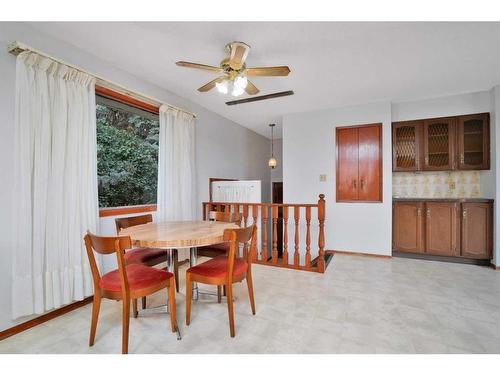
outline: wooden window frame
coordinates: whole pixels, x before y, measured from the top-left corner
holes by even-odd
[[[159,114],[159,108],[153,105],[134,98],[129,95],[123,94],[102,86],[96,85],[95,88],[95,94],[101,96],[120,102],[145,111],[156,114]],[[116,207],[102,208],[99,209],[99,217],[105,217],[148,212],[153,212],[157,211],[157,204],[146,204],[144,205],[140,205]]]

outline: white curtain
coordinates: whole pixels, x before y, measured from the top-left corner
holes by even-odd
[[[16,176],[14,198],[15,202],[12,299],[13,305],[13,318],[33,314],[38,314],[83,298],[92,294],[92,282],[83,240],[86,230],[96,231],[98,215],[96,144],[95,83],[93,77],[31,52],[23,52],[17,57],[16,74],[16,97],[15,144]]]
[[[196,185],[195,162],[195,119],[191,114],[163,105],[160,109],[159,117],[160,121],[158,176],[158,206],[157,219],[161,221],[172,220],[194,220],[196,211]]]

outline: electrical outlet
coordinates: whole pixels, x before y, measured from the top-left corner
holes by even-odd
[[[326,180],[326,174],[320,174],[319,178],[320,182],[325,182]]]

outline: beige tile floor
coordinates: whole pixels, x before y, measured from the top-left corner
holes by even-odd
[[[392,260],[336,254],[324,275],[264,266],[254,266],[254,275],[257,315],[252,317],[245,284],[237,284],[235,288],[236,338],[230,339],[229,334],[226,305],[209,300],[194,302],[191,325],[187,328],[184,323],[184,291],[177,295],[178,321],[184,338],[179,342],[169,328],[169,321],[167,315],[153,315],[131,320],[129,353],[500,353],[500,272],[484,267],[396,258]],[[121,353],[120,303],[106,300],[102,305],[95,345],[90,349],[87,344],[90,319],[90,305],[70,313],[0,342],[0,353]],[[166,301],[166,292],[149,298],[152,305]]]

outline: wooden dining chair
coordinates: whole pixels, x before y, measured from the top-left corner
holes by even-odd
[[[224,232],[224,241],[229,242],[229,250],[227,255],[221,255],[188,269],[186,273],[186,325],[190,325],[190,319],[192,299],[192,282],[214,285],[218,286],[218,297],[220,303],[220,287],[225,286],[227,293],[227,297],[230,332],[231,337],[235,337],[233,299],[233,291],[232,287],[233,283],[240,282],[246,279],[251,307],[254,316],[256,312],[253,289],[251,266],[256,244],[256,226],[254,225],[245,228],[233,229],[226,229]],[[237,254],[240,244],[243,244],[243,257],[238,257]]]
[[[178,253],[176,249],[172,250],[168,250],[159,248],[146,248],[142,247],[140,248],[134,248],[126,252],[124,257],[127,264],[143,264],[149,266],[154,266],[163,263],[167,261],[168,251],[172,251],[173,267],[176,284],[176,289],[179,293],[179,276]],[[115,221],[117,235],[119,235],[121,229],[124,229],[130,227],[149,223],[153,221],[151,213],[146,215],[142,215],[129,217],[116,218]],[[142,300],[142,308],[146,309],[146,299],[145,296]]]
[[[159,269],[139,264],[126,264],[124,257],[125,250],[131,248],[131,240],[129,236],[115,237],[100,237],[87,232],[84,239],[93,279],[94,289],[91,326],[90,331],[89,346],[93,346],[95,337],[101,301],[102,297],[118,301],[122,299],[122,354],[128,354],[128,346],[130,311],[130,300],[133,304],[134,317],[137,318],[137,299],[154,293],[168,287],[168,297],[172,331],[176,332],[177,327],[175,313],[175,281],[172,273]],[[100,275],[94,255],[94,251],[102,255],[116,254],[119,269]]]
[[[213,258],[221,255],[225,255],[229,249],[229,244],[224,242],[219,244],[197,247],[197,256],[202,257],[206,257]],[[210,211],[209,216],[209,221],[217,221],[231,223],[240,224],[241,220],[239,213],[234,213],[214,211]]]

